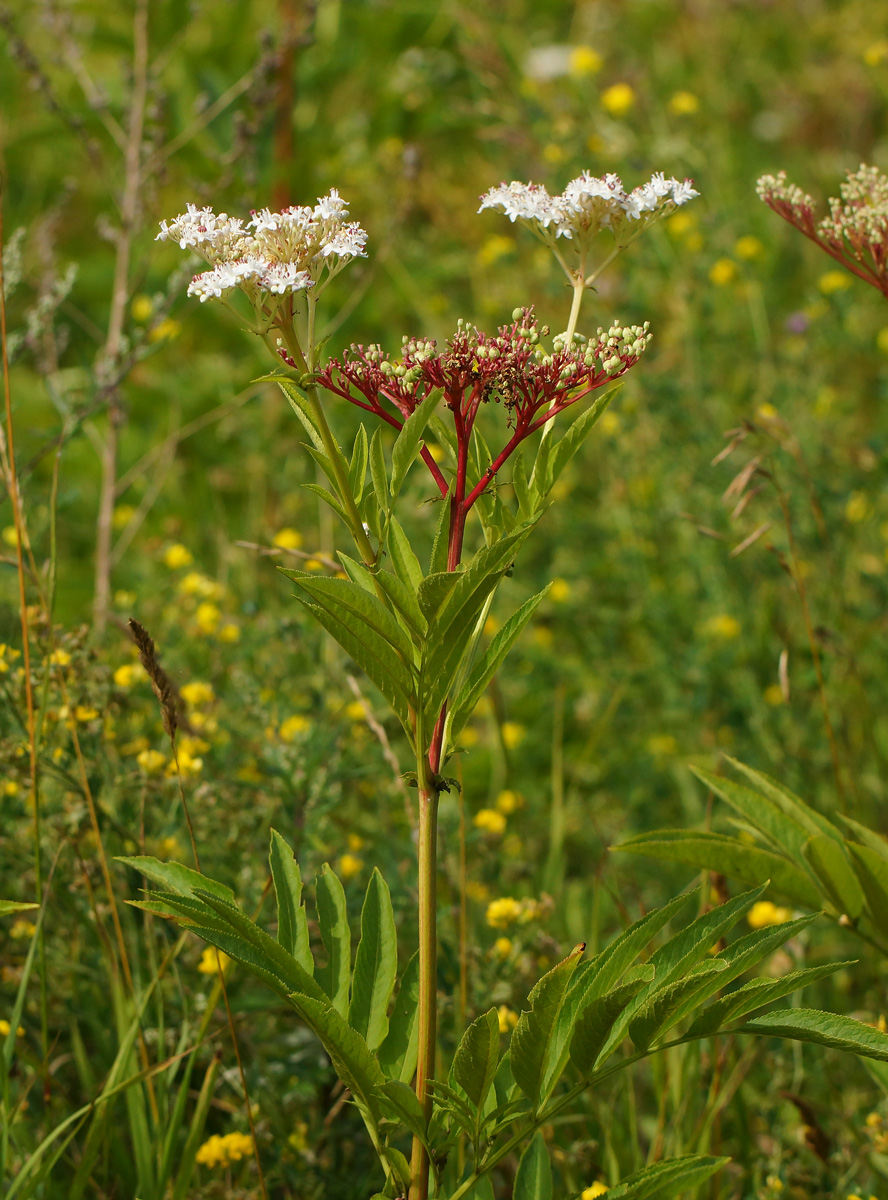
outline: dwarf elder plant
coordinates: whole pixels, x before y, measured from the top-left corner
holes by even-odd
[[[272,833],[269,867],[278,904],[276,937],[245,915],[229,888],[186,866],[140,857],[124,859],[161,887],[139,906],[177,919],[265,981],[316,1032],[366,1126],[380,1163],[380,1197],[493,1198],[491,1176],[498,1164],[520,1155],[514,1189],[516,1200],[549,1200],[554,1183],[542,1128],[592,1086],[655,1051],[731,1028],[815,1040],[888,1060],[888,1036],[853,1021],[799,1010],[748,1020],[762,1006],[837,968],[818,967],[766,983],[756,979],[703,1006],[814,918],[809,916],[720,943],[760,896],[763,886],[707,911],[660,938],[692,900],[686,894],[634,924],[590,962],[580,944],[537,983],[505,1049],[495,1008],[478,1016],[458,1037],[446,1069],[437,1032],[437,816],[440,793],[456,784],[446,775],[461,729],[546,592],[524,602],[482,648],[482,630],[495,593],[549,504],[553,486],[649,343],[648,326],[614,324],[587,337],[578,328],[584,298],[601,270],[654,222],[697,195],[691,184],[659,175],[628,193],[618,177],[583,174],[556,197],[538,185],[513,182],[490,190],[480,204],[526,226],[551,249],[573,289],[567,330],[553,337],[530,305],[517,307],[494,335],[461,321],[443,350],[426,338],[405,337],[395,358],[380,346],[354,345],[339,358],[321,362],[315,335],[317,306],[330,281],[365,249],[367,237],[335,190],[310,207],[257,211],[246,221],[194,207],[161,228],[160,236],[203,255],[209,268],[193,279],[188,294],[251,312],[250,326],[289,372],[273,375],[306,431],[308,451],[331,485],[306,484],[331,507],[352,536],[355,554],[340,553],[339,577],[287,570],[299,601],[351,656],[384,697],[404,731],[418,803],[418,946],[398,977],[397,936],[388,886],[378,870],[369,879],[354,960],[343,886],[327,865],[316,882],[315,904],[324,962],[315,962],[298,863],[280,834]],[[696,1155],[657,1163],[608,1190],[613,1197],[665,1197],[692,1189],[718,1170],[725,1159]],[[416,461],[428,471],[439,512],[431,554],[423,563],[399,516],[404,481]],[[342,400],[369,414],[347,455],[332,433],[326,410]],[[627,1037],[635,1049],[613,1061]]]

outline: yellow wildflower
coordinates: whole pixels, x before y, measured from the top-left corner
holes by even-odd
[[[821,292],[825,295],[829,295],[846,290],[851,287],[851,278],[845,271],[839,270],[832,270],[822,274],[818,281],[818,286]]]
[[[193,556],[189,550],[182,544],[176,543],[167,548],[164,554],[164,562],[167,567],[174,570],[189,566],[193,563]]]
[[[224,588],[217,582],[198,571],[191,571],[182,577],[178,585],[179,594],[191,596],[198,596],[205,599],[218,599],[224,594]]]
[[[566,156],[566,152],[563,147],[555,143],[547,143],[543,148],[543,157],[547,163],[554,165],[563,161]]]
[[[347,836],[347,844],[350,851],[356,852],[362,849],[365,843],[363,837],[355,833],[349,833]]]
[[[338,859],[337,866],[337,873],[342,879],[347,880],[352,878],[360,874],[364,864],[362,859],[351,853],[345,853]]]
[[[592,47],[588,45],[578,45],[571,50],[568,62],[568,70],[570,75],[574,77],[580,77],[597,73],[603,65],[602,56]]]
[[[516,1027],[519,1018],[517,1013],[506,1005],[500,1005],[497,1010],[499,1028],[500,1034],[506,1034]]]
[[[239,1160],[253,1153],[253,1142],[249,1136],[239,1133],[233,1133],[222,1136],[214,1135],[201,1145],[196,1154],[196,1162],[209,1167],[222,1166],[228,1166],[231,1162]]]
[[[757,901],[747,914],[747,921],[751,928],[760,929],[765,927],[784,923],[790,920],[792,915],[789,909],[776,906],[772,901]]]
[[[499,835],[503,833],[506,827],[506,817],[500,812],[494,809],[483,808],[474,815],[473,822],[476,828],[493,835]]]
[[[489,902],[486,912],[486,922],[490,927],[504,929],[510,924],[518,920],[522,913],[522,906],[520,902],[511,897],[502,897]]]
[[[312,557],[304,561],[303,566],[306,571],[318,571],[322,570],[324,565],[322,561],[317,558]]]
[[[136,509],[131,505],[123,504],[115,507],[112,516],[112,525],[115,530],[120,530],[126,527],[135,515]]]
[[[13,780],[6,780],[3,784],[0,790],[4,796],[11,797],[16,796],[19,792],[21,790],[18,782]]]
[[[345,714],[351,721],[360,721],[366,719],[366,715],[364,705],[362,701],[355,700],[349,703],[345,709]]]
[[[9,934],[12,939],[21,940],[31,938],[36,934],[36,925],[28,919],[20,918],[15,920],[9,930]]]
[[[677,238],[686,236],[695,229],[697,221],[696,217],[693,213],[682,210],[667,219],[666,227],[670,235]]]
[[[505,789],[498,794],[496,801],[496,809],[501,813],[507,816],[515,812],[523,803],[523,799],[519,793],[509,789]]]
[[[276,547],[287,549],[297,549],[301,547],[303,543],[303,538],[300,532],[290,527],[286,527],[279,530],[274,536],[271,543]]]
[[[189,706],[194,707],[212,703],[215,698],[213,686],[209,683],[197,679],[182,686],[180,690],[181,696]]]
[[[635,93],[633,88],[624,81],[613,85],[603,91],[601,95],[601,104],[612,116],[619,117],[625,116],[635,104]]]
[[[156,750],[147,748],[140,751],[136,756],[138,765],[148,774],[153,774],[158,772],[164,767],[166,760],[164,755]]]
[[[495,234],[488,237],[482,245],[477,256],[479,263],[484,266],[492,265],[515,250],[515,239],[499,234]]]
[[[888,59],[888,40],[883,39],[870,44],[863,52],[863,60],[868,66],[873,67],[880,65],[886,59]]]
[[[18,547],[18,535],[15,526],[5,526],[0,536],[5,544],[13,548]]]
[[[180,322],[169,317],[162,320],[148,332],[148,341],[154,343],[165,340],[172,340],[180,333],[182,327]]]
[[[195,775],[199,774],[203,768],[203,758],[195,756],[185,747],[180,745],[178,749],[178,771],[182,776]],[[174,776],[177,772],[176,758],[172,758],[167,765],[165,772],[166,776]]]
[[[71,660],[71,655],[63,649],[59,648],[59,649],[54,650],[50,657],[50,663],[54,665],[65,666],[69,664]]]
[[[144,675],[144,670],[140,664],[136,663],[128,663],[116,668],[113,674],[113,680],[116,685],[123,688],[129,688],[138,679]]]
[[[597,1181],[581,1193],[581,1200],[594,1200],[603,1195],[610,1189],[601,1182]]]
[[[556,603],[561,603],[567,600],[571,594],[571,585],[564,579],[559,577],[552,580],[550,585],[548,595],[551,600]]]
[[[131,305],[131,313],[134,320],[140,323],[146,323],[151,317],[154,310],[154,304],[151,297],[145,294],[138,294],[133,297]]]
[[[699,99],[694,93],[684,90],[679,90],[672,95],[668,103],[668,107],[673,114],[681,116],[688,115],[693,115],[699,111],[700,104]]]
[[[80,722],[86,722],[94,719],[99,716],[99,712],[94,708],[82,705],[76,705],[74,712],[75,719]]]
[[[767,704],[777,707],[785,703],[785,697],[782,689],[780,685],[775,683],[768,686],[764,692],[764,698]]]
[[[859,523],[866,519],[870,511],[870,506],[866,496],[863,492],[854,492],[847,502],[845,508],[845,519],[851,523]]]
[[[741,631],[740,622],[735,618],[727,614],[718,614],[708,619],[702,626],[702,632],[707,636],[723,640],[732,640],[738,637]]]
[[[7,1020],[0,1018],[0,1036],[5,1038],[10,1034],[11,1026]],[[24,1027],[18,1026],[15,1034],[19,1037],[24,1036],[25,1032]]]
[[[710,281],[717,286],[724,286],[732,282],[737,276],[737,267],[735,262],[731,259],[726,257],[722,257],[715,262],[711,268],[709,274]]]
[[[648,739],[647,746],[650,753],[656,758],[667,758],[676,755],[678,751],[678,745],[674,736],[667,734],[662,734],[658,735],[653,735]]]
[[[511,939],[502,935],[495,940],[493,950],[501,958],[505,959],[511,954],[513,947],[513,943]]]
[[[550,648],[554,640],[554,634],[550,627],[546,625],[537,625],[533,627],[532,634],[533,640],[535,644],[544,649]]]
[[[492,636],[501,628],[501,622],[494,616],[491,613],[486,619],[483,631],[487,636]]]
[[[240,627],[236,624],[232,622],[225,622],[220,628],[218,632],[218,637],[220,641],[230,644],[236,643],[240,640],[241,632]]]
[[[281,724],[278,733],[280,739],[288,743],[295,741],[298,736],[307,732],[311,727],[311,721],[303,715],[299,714],[295,714],[285,719]]]
[[[136,593],[126,590],[121,589],[114,592],[114,603],[117,608],[122,609],[132,608],[135,603],[137,598]]]
[[[175,835],[171,835],[160,839],[157,845],[157,856],[161,859],[171,859],[177,861],[181,859],[184,853],[181,844]]]
[[[881,329],[876,336],[876,344],[879,351],[884,354],[888,355],[888,326]]]
[[[517,747],[523,739],[525,735],[525,727],[518,723],[508,721],[503,723],[501,731],[503,742],[508,749],[513,749]]]
[[[197,968],[199,973],[207,975],[214,975],[218,974],[219,969],[226,970],[231,960],[226,953],[212,946],[208,946],[203,949],[201,960]]]
[[[202,633],[208,634],[212,634],[216,632],[221,618],[221,613],[218,607],[213,603],[208,601],[204,601],[199,604],[196,611],[195,617],[198,628]]]
[[[765,248],[761,240],[753,235],[744,235],[735,242],[734,251],[738,258],[745,260],[751,260],[760,259],[765,254]]]

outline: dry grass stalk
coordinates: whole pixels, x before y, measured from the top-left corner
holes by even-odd
[[[164,729],[172,741],[175,739],[178,722],[178,692],[160,663],[154,642],[143,625],[131,617],[128,624],[139,652],[139,659],[149,677],[153,689],[161,708]]]

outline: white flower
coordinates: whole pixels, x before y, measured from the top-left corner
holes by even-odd
[[[358,224],[353,222],[342,226],[334,236],[325,241],[320,250],[320,254],[325,257],[336,255],[342,258],[356,257],[358,256],[367,257],[364,247],[367,239],[367,234]]]
[[[202,303],[208,299],[221,297],[224,292],[261,278],[266,268],[266,264],[258,258],[252,257],[218,264],[211,270],[194,277],[188,288],[188,296],[197,295]]]
[[[348,203],[342,200],[337,189],[332,189],[326,197],[319,198],[313,213],[314,219],[323,221],[334,220],[342,221],[348,214]]]
[[[677,205],[682,205],[691,199],[697,197],[700,193],[693,188],[691,180],[687,179],[680,183],[673,179],[672,182],[672,201]]]
[[[545,187],[531,183],[527,184],[517,181],[508,184],[504,183],[482,196],[479,212],[487,208],[500,209],[513,222],[517,219],[537,222],[545,228],[557,220],[557,214],[551,197]]]
[[[287,292],[294,292],[312,287],[314,282],[309,273],[304,270],[299,270],[298,265],[293,263],[277,263],[273,264],[265,264],[265,269],[259,280],[260,286],[274,294],[283,294]]]

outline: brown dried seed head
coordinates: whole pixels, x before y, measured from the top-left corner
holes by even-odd
[[[177,706],[177,691],[161,665],[156,652],[155,643],[141,623],[131,618],[128,622],[133,638],[138,648],[140,661],[148,675],[161,708],[164,729],[172,741],[175,737],[178,723]]]

